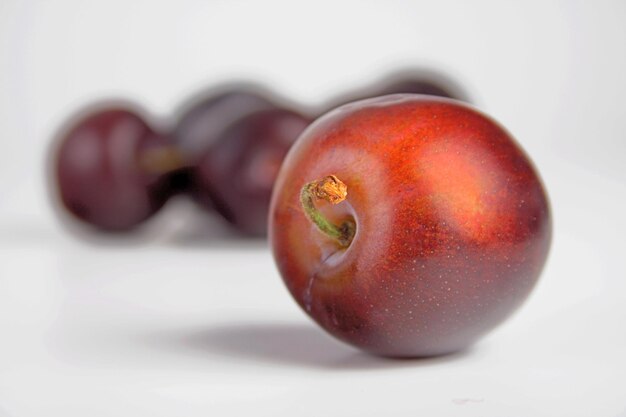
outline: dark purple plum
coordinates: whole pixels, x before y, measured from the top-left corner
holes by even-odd
[[[211,95],[192,105],[182,113],[174,130],[173,136],[177,146],[191,164],[204,155],[206,150],[232,123],[245,116],[258,111],[276,108],[272,101],[261,94],[245,88],[241,87],[231,89],[223,92]]]
[[[343,104],[364,99],[395,94],[415,94],[433,96],[455,99],[466,102],[470,101],[463,89],[455,82],[439,72],[422,70],[409,70],[395,73],[388,76],[366,87],[355,91],[349,92],[331,101],[328,110]]]
[[[108,108],[90,114],[76,121],[73,125],[60,139],[55,161],[55,169],[59,197],[64,207],[77,218],[99,229],[114,231],[128,230],[143,222],[163,206],[169,196],[169,172],[180,165],[179,155],[173,149],[165,136],[156,132],[134,111],[123,108]]]
[[[186,162],[186,167],[177,171],[172,177],[175,192],[189,192],[200,204],[204,209],[214,210],[214,204],[208,197],[208,193],[195,189],[197,185],[193,184],[191,179],[193,168],[200,158],[204,156],[207,150],[231,124],[239,119],[257,111],[276,108],[276,106],[269,97],[259,92],[255,88],[244,86],[237,86],[206,95],[182,109],[172,135],[177,148]]]
[[[198,161],[192,171],[192,186],[197,200],[201,202],[212,202],[219,213],[238,230],[247,236],[265,236],[267,232],[267,218],[272,189],[279,169],[286,154],[297,137],[311,123],[310,119],[296,112],[286,109],[274,108],[253,113],[241,118],[229,126]]]

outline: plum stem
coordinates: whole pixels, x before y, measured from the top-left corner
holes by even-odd
[[[337,204],[345,200],[347,193],[347,186],[334,175],[329,175],[320,180],[313,181],[306,184],[302,187],[300,198],[303,209],[308,219],[317,226],[320,231],[336,241],[343,247],[349,246],[356,232],[356,227],[354,222],[349,220],[344,222],[340,225],[336,225],[327,219],[315,206],[315,200],[323,200],[333,204]]]
[[[140,155],[138,161],[140,168],[146,172],[152,174],[164,174],[186,166],[185,158],[181,151],[174,145],[163,145],[144,150]]]

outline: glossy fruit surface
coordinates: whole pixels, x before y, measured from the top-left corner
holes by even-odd
[[[295,300],[317,323],[337,338],[367,351],[385,356],[410,357],[444,354],[466,348],[509,316],[525,299],[537,281],[550,247],[551,217],[544,188],[528,158],[502,126],[471,107],[453,100],[411,95],[392,95],[345,105],[320,118],[298,139],[281,168],[270,208],[270,243],[281,275]],[[305,214],[301,204],[303,186],[333,174],[347,186],[347,198],[336,205],[322,200],[315,201],[315,209],[334,225],[353,225],[355,231],[344,244],[318,229]]]
[[[200,201],[211,200],[215,205],[217,210],[242,233],[254,236],[264,236],[267,231],[267,217],[272,189],[281,164],[290,147],[299,135],[310,123],[309,119],[293,111],[278,108],[256,112],[238,120],[225,130],[194,167],[192,175],[192,183]]]
[[[78,120],[70,130],[61,138],[55,160],[56,177],[60,199],[65,208],[76,217],[96,227],[107,230],[124,230],[132,228],[147,219],[163,205],[169,196],[168,179],[154,164],[155,156],[162,155],[164,150],[169,149],[167,139],[153,130],[141,117],[131,110],[119,108],[111,108],[98,111]]]

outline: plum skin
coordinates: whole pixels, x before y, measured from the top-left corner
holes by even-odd
[[[169,172],[153,172],[142,167],[141,157],[152,150],[168,148],[170,144],[168,137],[154,130],[137,111],[122,107],[110,107],[95,111],[75,121],[71,128],[61,136],[55,155],[55,176],[58,196],[65,209],[76,218],[102,231],[119,232],[129,230],[144,222],[158,211],[169,198],[171,189]]]
[[[538,279],[550,248],[552,224],[548,200],[540,179],[529,159],[506,130],[487,116],[460,102],[443,98],[401,94],[360,101],[343,106],[321,117],[303,132],[285,159],[275,185],[270,211],[270,243],[277,266],[290,293],[307,314],[332,335],[356,347],[375,354],[396,357],[416,357],[446,354],[466,348],[512,314],[525,300]],[[349,218],[356,222],[356,234],[346,249],[322,233],[304,215],[298,199],[303,185],[333,173],[348,186],[347,200],[337,205],[318,203],[318,209],[337,224]]]
[[[240,118],[227,127],[216,140],[197,161],[191,173],[194,197],[199,201],[211,201],[219,213],[242,234],[251,237],[264,237],[267,233],[267,222],[269,207],[273,186],[281,164],[289,149],[300,133],[307,127],[311,120],[298,112],[281,108],[274,108],[255,112]]]

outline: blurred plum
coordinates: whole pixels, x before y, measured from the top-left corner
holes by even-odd
[[[58,194],[64,207],[77,218],[99,229],[117,231],[130,229],[146,220],[164,205],[170,194],[170,173],[181,165],[180,155],[171,145],[165,136],[153,130],[135,111],[119,107],[112,107],[94,112],[78,119],[60,139],[54,161]]]
[[[393,94],[417,94],[435,96],[456,99],[461,101],[470,102],[469,98],[462,88],[457,83],[447,76],[440,72],[432,70],[416,69],[410,69],[395,72],[368,86],[345,94],[331,101],[326,110],[334,108],[346,103],[369,98]]]
[[[215,93],[209,94],[194,103],[183,111],[174,130],[173,136],[177,146],[191,164],[203,155],[205,150],[234,122],[247,115],[262,110],[277,108],[270,98],[254,89],[242,86]]]
[[[249,236],[264,236],[267,232],[267,218],[271,194],[276,176],[284,158],[292,144],[311,121],[308,117],[291,110],[275,108],[254,113],[241,118],[229,126],[210,147],[193,168],[192,179],[194,195],[199,202],[205,204],[214,204],[218,212],[239,231]]]

